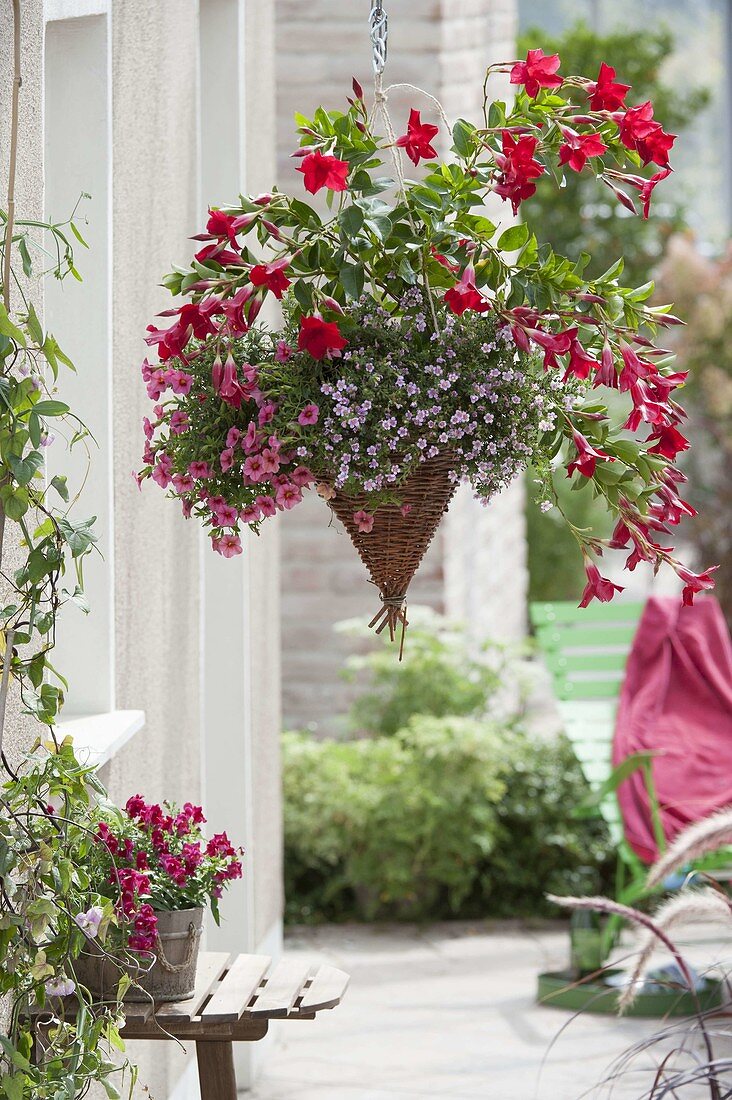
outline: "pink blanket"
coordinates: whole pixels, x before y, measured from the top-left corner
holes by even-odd
[[[615,767],[634,752],[656,751],[652,767],[665,836],[669,841],[688,824],[732,803],[732,644],[720,607],[713,597],[700,597],[692,607],[683,607],[680,599],[651,597],[644,609],[629,657],[619,703],[613,747],[613,763]],[[649,863],[657,857],[648,799],[642,772],[637,772],[621,785],[618,795],[628,841],[640,858]]]

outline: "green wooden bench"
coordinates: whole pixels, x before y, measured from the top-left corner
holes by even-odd
[[[612,743],[618,700],[626,663],[636,629],[644,606],[643,602],[617,600],[607,604],[593,604],[581,610],[572,602],[535,602],[530,605],[530,616],[538,644],[552,677],[558,706],[565,730],[592,792],[600,792],[610,779],[612,771]],[[620,810],[614,793],[610,792],[598,802],[598,810],[606,822],[622,861],[637,871],[643,866],[625,840]]]

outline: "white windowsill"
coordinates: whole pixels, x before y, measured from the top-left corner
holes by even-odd
[[[81,716],[69,715],[57,725],[57,731],[63,737],[70,735],[73,740],[75,754],[82,764],[98,767],[109,762],[132,737],[145,726],[145,712],[141,710],[116,710],[110,712]]]
[[[46,22],[91,16],[106,15],[109,11],[109,0],[45,0],[44,11]]]

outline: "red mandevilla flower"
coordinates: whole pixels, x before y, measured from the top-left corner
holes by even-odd
[[[615,111],[623,106],[626,94],[630,90],[630,86],[615,81],[616,70],[603,62],[600,67],[598,78],[596,82],[587,82],[586,90],[590,98],[590,108],[595,111]]]
[[[602,155],[607,149],[599,134],[580,134],[567,127],[560,127],[564,140],[559,150],[559,163],[568,164],[571,169],[577,172],[581,172],[590,158]]]
[[[475,284],[475,270],[471,267],[467,267],[459,281],[445,293],[444,300],[452,312],[460,316],[468,310],[472,310],[480,313],[490,310],[490,304],[482,295]]]
[[[538,144],[538,138],[527,135],[521,136],[517,142],[509,130],[503,130],[502,135],[502,153],[495,155],[495,162],[500,171],[500,175],[493,187],[494,191],[505,200],[510,200],[514,214],[518,212],[520,203],[535,193],[537,187],[532,181],[544,173],[544,168],[533,156]]]
[[[332,191],[340,192],[347,189],[347,178],[350,167],[348,163],[333,156],[325,155],[317,150],[306,156],[296,170],[302,173],[306,190],[314,194],[325,187]]]
[[[583,608],[588,606],[594,598],[602,602],[609,602],[616,592],[622,592],[624,588],[602,577],[596,565],[586,558],[585,567],[587,582],[579,606]]]
[[[558,54],[545,56],[542,49],[528,50],[525,61],[514,63],[510,73],[510,84],[523,84],[528,95],[532,98],[536,98],[541,88],[553,88],[561,86],[563,79],[557,72],[561,62]]]
[[[339,353],[348,342],[340,333],[337,325],[333,322],[325,322],[318,316],[301,317],[298,341],[298,348],[307,352],[315,359],[319,361],[333,353]]]
[[[264,265],[260,264],[253,267],[250,272],[250,281],[255,286],[264,286],[280,300],[290,284],[290,280],[285,276],[284,271],[289,264],[289,258],[283,258],[273,263]]]
[[[420,159],[433,160],[437,158],[437,152],[430,143],[440,129],[435,125],[421,122],[420,112],[411,108],[406,133],[398,138],[396,143],[398,147],[404,148],[407,155],[414,164],[418,165]]]

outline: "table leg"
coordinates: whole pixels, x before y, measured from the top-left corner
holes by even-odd
[[[236,1100],[237,1092],[233,1053],[233,1045],[231,1041],[197,1041],[196,1048],[201,1096],[201,1100]]]

